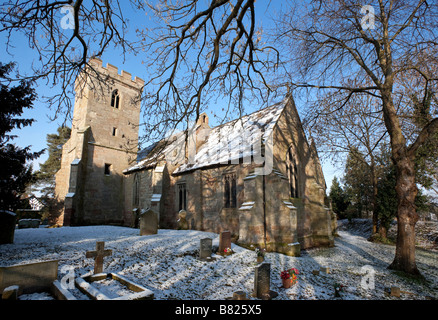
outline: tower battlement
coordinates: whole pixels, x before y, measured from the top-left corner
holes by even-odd
[[[136,88],[140,88],[144,85],[145,81],[142,79],[136,76],[132,80],[132,75],[128,72],[123,70],[119,73],[118,67],[115,66],[109,63],[105,66],[103,66],[103,62],[100,58],[94,57],[90,59],[89,64],[99,72],[103,74],[108,75],[112,78],[116,79],[124,83],[130,84]]]

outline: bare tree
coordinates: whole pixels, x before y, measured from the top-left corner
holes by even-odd
[[[196,121],[210,98],[218,95],[227,98],[229,102],[224,111],[243,113],[243,102],[247,91],[257,92],[263,103],[271,91],[265,76],[277,66],[279,55],[275,48],[262,41],[263,30],[256,25],[255,0],[216,0],[209,2],[195,0],[179,1],[159,0],[155,1],[133,0],[123,3],[119,0],[91,1],[41,1],[16,0],[3,2],[0,6],[1,27],[0,32],[7,33],[7,47],[13,46],[16,32],[22,33],[28,38],[30,46],[39,52],[39,62],[34,67],[32,78],[44,78],[54,85],[59,84],[63,91],[49,99],[55,109],[54,116],[71,113],[70,99],[74,80],[86,69],[86,76],[97,79],[96,86],[105,83],[87,62],[92,56],[100,56],[106,51],[115,47],[124,54],[141,54],[149,74],[142,99],[147,137],[152,140],[160,139],[163,135],[189,120]],[[125,14],[129,5],[139,12],[153,18],[149,27],[130,27]]]
[[[32,74],[23,77],[33,80],[44,79],[51,85],[60,87],[62,90],[47,99],[53,109],[53,119],[60,115],[70,115],[72,107],[70,99],[73,95],[73,83],[80,73],[87,65],[88,75],[102,82],[98,75],[88,63],[89,59],[94,56],[101,56],[103,52],[116,46],[122,49],[122,53],[135,52],[135,48],[132,41],[127,40],[126,32],[128,26],[122,11],[120,0],[64,1],[50,1],[11,0],[0,3],[0,32],[7,36],[6,51],[14,47],[17,34],[22,34],[27,38],[29,47],[37,51],[38,61],[32,62]],[[135,0],[132,5],[137,5]]]
[[[376,234],[378,226],[378,211],[377,201],[379,168],[377,158],[381,150],[380,145],[388,139],[387,131],[384,125],[379,102],[375,97],[362,93],[352,96],[344,105],[345,93],[336,92],[331,94],[327,94],[325,98],[309,105],[305,112],[304,121],[305,127],[309,128],[316,144],[323,154],[335,161],[346,162],[346,156],[355,157],[354,161],[362,163],[370,174],[369,178],[372,186],[371,202],[371,206],[373,213],[373,223],[372,234]],[[338,107],[341,103],[342,108]]]
[[[436,115],[436,106],[428,111],[432,117],[415,135],[407,134],[404,130],[396,100],[399,88],[398,80],[408,73],[415,73],[420,75],[423,89],[416,93],[422,96],[426,94],[424,88],[437,82],[438,76],[430,66],[438,64],[438,7],[435,1],[382,0],[370,2],[351,0],[332,0],[330,1],[312,1],[309,7],[293,4],[292,9],[278,21],[279,39],[285,41],[291,56],[287,69],[293,86],[343,92],[345,99],[337,105],[341,108],[357,93],[364,93],[381,99],[383,120],[390,138],[392,158],[396,168],[396,179],[398,232],[395,259],[389,267],[413,274],[419,274],[415,260],[415,225],[418,219],[414,201],[418,191],[416,185],[415,162],[416,152],[438,128],[438,119]],[[345,85],[348,79],[357,79],[359,74],[361,86]]]
[[[196,0],[186,1],[182,3],[165,0],[159,0],[155,6],[148,6],[156,19],[157,27],[149,30],[138,30],[139,37],[144,41],[142,47],[152,54],[153,58],[144,62],[153,73],[147,83],[143,100],[146,106],[144,119],[149,119],[149,135],[171,129],[184,121],[191,116],[196,121],[211,97],[225,97],[228,102],[223,108],[226,114],[224,120],[233,111],[239,115],[243,113],[243,101],[245,97],[252,96],[249,92],[254,93],[264,102],[272,91],[265,76],[275,69],[278,64],[279,54],[274,47],[265,44],[262,40],[263,30],[257,26],[254,0],[217,0],[206,3]],[[150,126],[153,118],[154,125]],[[166,115],[165,120],[161,115]]]

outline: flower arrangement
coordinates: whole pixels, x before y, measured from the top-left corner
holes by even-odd
[[[232,249],[228,247],[224,249],[224,254],[231,254],[232,253]]]
[[[294,285],[297,281],[297,276],[299,273],[299,271],[295,268],[290,268],[292,269],[285,270],[281,272],[280,276],[282,280],[283,284],[283,287],[288,288],[292,285]]]
[[[290,268],[292,269],[285,270],[281,272],[281,279],[287,279],[292,278],[297,275],[299,274],[299,271],[295,268]]]
[[[255,250],[257,258],[257,262],[259,263],[264,261],[265,251],[265,249],[256,248]]]
[[[265,253],[265,249],[256,248],[255,250],[257,257],[264,257]]]
[[[335,293],[335,297],[341,297],[340,292],[342,292],[343,291],[344,285],[337,283],[334,284]]]

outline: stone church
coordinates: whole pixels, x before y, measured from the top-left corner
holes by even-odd
[[[135,227],[137,213],[150,208],[157,214],[160,228],[179,228],[179,212],[184,212],[187,228],[218,233],[229,229],[235,242],[243,246],[256,246],[291,255],[299,255],[300,250],[315,246],[332,246],[335,218],[328,206],[325,182],[315,146],[307,141],[296,107],[291,96],[278,103],[230,122],[210,128],[208,116],[204,112],[191,129],[170,134],[162,140],[142,150],[137,150],[140,109],[139,97],[144,81],[110,65],[103,67],[101,60],[95,58],[90,61],[92,68],[105,78],[105,88],[94,85],[86,76],[77,78],[71,138],[63,147],[61,168],[56,175],[56,196],[60,204],[58,223],[65,225],[111,224]]]

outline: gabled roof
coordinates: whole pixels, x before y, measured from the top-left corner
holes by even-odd
[[[173,161],[180,160],[176,162],[183,163],[172,174],[177,174],[214,165],[225,164],[230,161],[252,156],[259,155],[260,150],[254,147],[254,143],[257,142],[264,144],[271,134],[277,121],[287,102],[287,100],[278,103],[232,121],[226,123],[208,130],[205,138],[205,142],[189,157],[189,162],[185,157],[185,148],[180,146],[185,146],[186,136],[186,132],[181,132],[161,141],[146,150],[142,150],[139,154],[143,154],[144,158],[136,165],[126,170],[125,173],[153,167],[161,160],[169,161],[169,154]],[[159,152],[155,152],[151,149],[162,149]],[[162,143],[162,148],[156,147]]]

